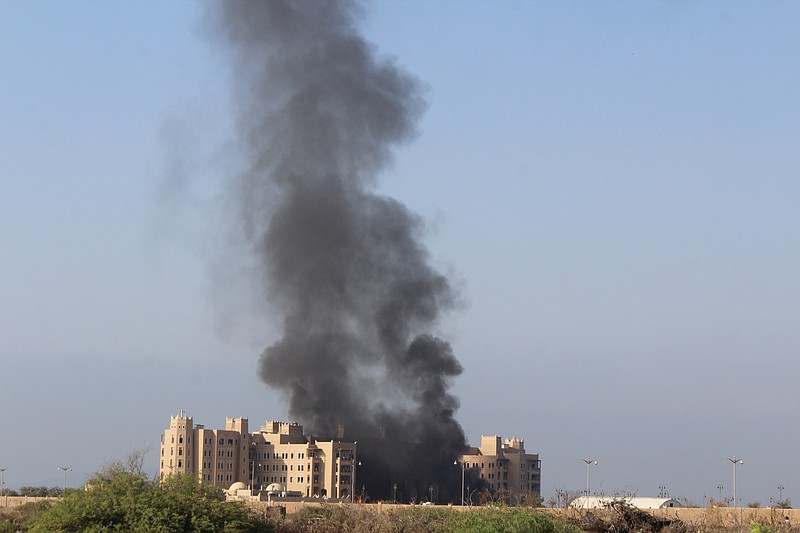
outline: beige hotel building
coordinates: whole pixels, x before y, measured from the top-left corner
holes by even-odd
[[[487,484],[490,491],[495,495],[507,497],[512,505],[520,502],[522,498],[541,497],[541,462],[538,454],[529,454],[525,452],[524,440],[514,437],[501,444],[501,436],[490,436],[482,435],[480,448],[471,447],[468,452],[459,457],[459,461],[466,470],[473,471]],[[468,493],[465,498],[469,497]]]
[[[279,483],[287,493],[308,497],[350,498],[355,484],[356,444],[336,441],[318,441],[303,434],[303,426],[295,423],[268,421],[258,432],[250,433],[247,418],[227,418],[225,429],[206,429],[202,424],[197,424],[181,410],[177,416],[171,417],[170,426],[161,436],[160,465],[160,480],[172,474],[188,474],[207,484],[227,490],[235,483],[240,482],[257,491],[264,490],[273,483]]]

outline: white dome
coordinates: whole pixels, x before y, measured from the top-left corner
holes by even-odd
[[[238,490],[243,490],[247,489],[247,485],[245,483],[241,482],[234,482],[230,487],[228,491],[232,493]]]

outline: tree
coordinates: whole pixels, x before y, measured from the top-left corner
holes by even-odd
[[[39,497],[59,497],[62,495],[63,489],[59,487],[52,487],[40,486],[36,487],[28,486],[20,487],[19,492],[20,496]]]
[[[91,478],[85,491],[68,492],[61,503],[53,504],[31,517],[28,525],[30,533],[59,532],[91,532],[102,533],[115,531],[159,533],[186,532],[260,533],[273,531],[272,525],[254,514],[240,502],[226,502],[222,493],[217,489],[201,483],[190,476],[171,476],[160,485],[146,476],[136,462],[129,459],[127,463],[119,462],[113,463]]]

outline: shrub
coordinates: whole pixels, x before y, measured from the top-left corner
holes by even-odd
[[[172,476],[160,485],[149,479],[141,471],[132,471],[121,463],[114,463],[89,481],[87,490],[69,492],[60,504],[50,506],[30,517],[28,528],[31,533],[78,532],[91,532],[102,533],[116,531],[151,533],[196,532],[260,533],[274,531],[271,525],[257,517],[240,503],[225,502],[221,492],[188,476]]]

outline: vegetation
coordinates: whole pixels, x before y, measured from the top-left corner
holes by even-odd
[[[580,530],[551,515],[529,508],[520,507],[490,506],[463,511],[455,508],[415,506],[381,512],[357,507],[321,506],[306,509],[291,515],[276,525],[276,533],[301,533],[309,531],[328,533],[347,531],[354,533],[395,532],[446,533],[466,532],[487,533],[503,532],[520,533],[576,533]]]
[[[40,502],[36,507],[20,510],[0,521],[0,533],[8,531],[26,531],[31,533],[108,532],[155,533],[192,532],[258,533],[275,531],[273,526],[238,502],[225,502],[221,491],[198,482],[188,476],[174,476],[161,484],[149,479],[141,470],[141,463],[134,460],[127,463],[113,463],[91,478],[85,490],[69,491],[61,502]]]
[[[36,487],[30,486],[25,486],[16,491],[5,491],[6,495],[13,496],[46,497],[62,497],[64,490],[60,487],[52,487],[40,486]],[[67,489],[68,493],[71,489]]]
[[[749,524],[749,528],[751,533],[776,533],[777,529],[761,522],[754,521]]]

